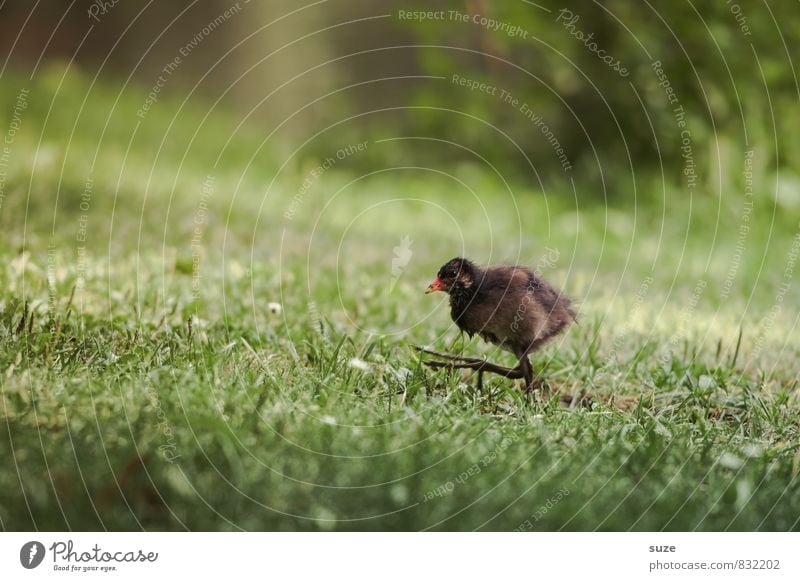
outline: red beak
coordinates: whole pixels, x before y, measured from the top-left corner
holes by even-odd
[[[428,286],[425,292],[427,294],[434,292],[440,291],[444,291],[446,290],[444,285],[438,276],[437,276],[433,282]]]

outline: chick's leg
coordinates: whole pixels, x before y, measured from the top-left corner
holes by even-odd
[[[527,354],[520,356],[520,363],[519,367],[522,369],[524,381],[524,390],[526,393],[530,392],[534,389],[540,388],[543,384],[542,379],[536,376],[532,365]]]
[[[523,372],[521,367],[510,368],[497,365],[489,362],[483,359],[470,358],[449,354],[445,354],[417,347],[414,348],[423,353],[435,356],[447,360],[445,361],[431,360],[422,362],[426,365],[433,368],[468,369],[472,369],[479,372],[479,380],[482,384],[482,373],[487,372],[494,373],[512,379],[518,379],[524,377]]]

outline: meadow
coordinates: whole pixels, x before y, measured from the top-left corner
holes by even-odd
[[[256,127],[200,104],[163,100],[140,119],[141,98],[55,67],[32,82],[15,79],[30,90],[4,164],[0,218],[0,403],[4,426],[0,431],[0,528],[10,530],[800,530],[800,421],[797,258],[800,245],[796,216],[759,185],[752,192],[752,213],[741,196],[743,161],[730,164],[729,197],[694,196],[645,175],[636,189],[603,201],[586,201],[569,183],[547,190],[511,181],[480,162],[422,169],[404,161],[365,172],[355,163],[393,143],[333,141],[324,159],[281,150]],[[543,265],[543,274],[576,299],[580,323],[532,359],[553,396],[524,397],[517,384],[492,376],[478,393],[469,374],[432,370],[422,366],[412,344],[513,363],[509,356],[458,334],[450,319],[445,296],[422,294],[440,265],[457,254],[481,261]],[[2,97],[2,131],[8,130],[18,91],[6,90]]]

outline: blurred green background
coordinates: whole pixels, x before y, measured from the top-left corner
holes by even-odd
[[[741,187],[742,152],[754,149],[753,175],[779,179],[783,201],[797,209],[800,147],[793,131],[800,121],[797,103],[800,90],[794,69],[800,44],[800,11],[794,3],[711,0],[657,4],[611,0],[600,2],[492,2],[485,0],[438,2],[362,2],[332,1],[305,4],[282,0],[267,2],[122,2],[101,4],[56,2],[30,10],[29,2],[4,1],[0,32],[0,47],[8,57],[4,67],[42,75],[52,61],[66,61],[90,83],[97,78],[143,101],[162,75],[165,79],[157,99],[202,100],[238,114],[236,120],[260,127],[271,146],[289,148],[305,141],[301,155],[329,155],[329,145],[402,136],[434,136],[460,145],[418,142],[386,144],[353,161],[366,167],[379,160],[475,161],[471,147],[501,170],[533,184],[559,187],[567,176],[581,183],[581,199],[630,199],[634,191],[650,196],[652,180],[683,186],[680,135],[673,109],[682,105],[691,135],[698,188],[704,195],[721,196],[730,187]],[[540,117],[564,151],[572,169],[565,172],[547,132],[523,115],[522,103]],[[494,95],[453,82],[453,74],[497,89]],[[152,113],[142,121],[144,131],[160,121]],[[441,15],[422,19],[401,15],[436,11]],[[666,79],[677,101],[670,102],[661,83]],[[516,107],[500,98],[503,90],[520,102]],[[180,64],[166,75],[163,68],[182,55]],[[482,17],[509,27],[493,26]]]

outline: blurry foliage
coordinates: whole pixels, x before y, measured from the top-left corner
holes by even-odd
[[[264,142],[263,152],[250,165],[274,170],[276,159],[287,159],[301,173],[350,144],[371,140],[368,150],[337,165],[360,171],[403,165],[437,166],[449,172],[455,162],[492,163],[502,175],[533,189],[551,188],[572,195],[569,179],[575,179],[579,198],[629,203],[661,198],[667,188],[688,195],[681,156],[681,130],[652,63],[659,61],[685,113],[698,180],[696,193],[742,192],[745,149],[753,149],[753,179],[763,188],[775,188],[779,204],[792,211],[800,207],[800,144],[792,133],[800,118],[800,88],[794,69],[800,37],[800,9],[796,3],[722,0],[681,0],[677,2],[478,0],[383,0],[374,4],[349,0],[312,4],[301,10],[288,0],[249,4],[244,16],[230,19],[175,70],[135,137],[154,145],[153,156],[174,153],[182,158],[186,142],[192,143],[185,162],[216,166],[220,146],[227,157],[239,163]],[[42,93],[31,95],[31,118],[43,119],[49,107],[47,95],[59,93],[48,124],[51,143],[71,135],[77,121],[80,127],[73,139],[102,140],[102,150],[117,148],[124,157],[131,124],[162,69],[199,30],[232,5],[226,0],[197,3],[163,35],[152,33],[184,9],[182,3],[158,3],[138,19],[139,10],[120,2],[86,38],[85,48],[77,49],[87,27],[86,13],[62,2],[66,17],[63,24],[39,9],[19,42],[9,46],[30,12],[29,3],[14,0],[0,8],[0,42],[10,53],[9,69],[28,79],[27,66]],[[108,82],[115,78],[124,89],[112,112],[92,106],[98,92],[118,93]],[[630,72],[624,78],[576,36],[581,32]],[[494,95],[453,83],[453,74],[498,88]],[[6,75],[0,118],[10,113],[16,88]],[[205,113],[210,102],[229,112],[211,127]],[[402,18],[400,12],[445,11],[441,19]],[[521,34],[480,24],[481,16],[520,30]],[[58,64],[70,61],[70,72],[60,90]],[[503,89],[519,101],[515,108],[499,98]],[[542,123],[538,126],[520,111],[522,102]],[[564,171],[554,139],[563,150],[571,169]],[[579,18],[569,25],[562,9]],[[103,86],[92,84],[94,73],[104,80]],[[186,122],[172,120],[176,110]],[[97,55],[110,55],[108,66]]]
[[[726,186],[718,180],[726,170],[740,177],[744,149],[756,148],[755,168],[762,172],[800,168],[800,145],[793,132],[800,119],[798,82],[793,68],[800,39],[800,11],[795,4],[701,0],[659,4],[606,0],[599,2],[537,2],[545,10],[525,2],[418,2],[414,10],[445,10],[445,21],[397,21],[423,46],[416,51],[424,72],[446,77],[445,85],[429,83],[417,91],[416,104],[466,111],[506,132],[547,175],[564,174],[549,142],[518,110],[501,102],[499,95],[503,88],[540,115],[567,152],[575,168],[575,178],[595,181],[603,173],[612,186],[629,186],[632,173],[664,166],[668,180],[681,184],[680,134],[670,105],[651,64],[659,60],[685,113],[702,188],[712,191]],[[487,126],[442,114],[418,115],[415,111],[407,121],[418,130],[470,146],[501,163],[512,153],[517,166],[524,169],[528,162],[510,147],[486,148]],[[597,47],[620,61],[631,73],[624,79],[573,35],[580,31],[592,35]],[[471,22],[476,13],[528,31],[527,39]],[[495,96],[451,84],[453,73],[499,87]],[[556,19],[563,8],[580,17],[569,29]],[[470,14],[470,22],[451,21],[449,10]]]

